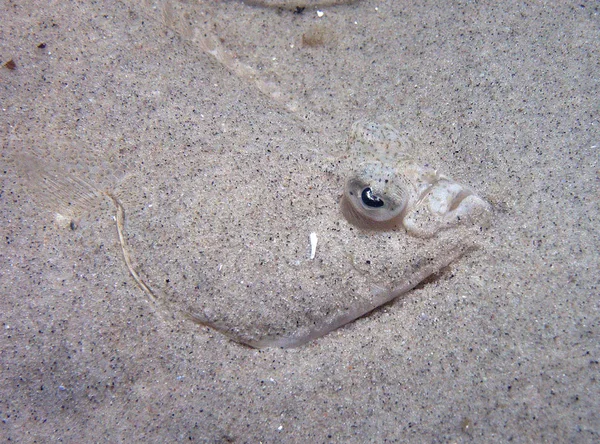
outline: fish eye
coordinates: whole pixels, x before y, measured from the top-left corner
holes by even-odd
[[[379,208],[384,206],[384,201],[379,197],[373,193],[371,187],[367,187],[363,189],[361,195],[362,203],[366,206],[372,208]]]
[[[400,225],[411,195],[411,184],[405,176],[399,173],[392,167],[388,167],[377,160],[360,164],[356,170],[351,172],[347,179],[341,201],[341,211],[346,220],[351,224],[364,229],[385,230],[392,230]]]

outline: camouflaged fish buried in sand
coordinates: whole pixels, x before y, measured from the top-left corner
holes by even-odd
[[[302,152],[266,151],[248,149],[217,155],[207,152],[183,173],[177,190],[186,202],[173,202],[172,221],[156,221],[156,216],[138,205],[142,199],[131,190],[143,189],[135,177],[128,179],[130,192],[102,192],[83,179],[61,175],[41,167],[30,175],[31,184],[44,189],[60,218],[62,200],[86,206],[93,200],[107,194],[115,204],[119,239],[128,270],[145,294],[167,312],[179,314],[197,323],[214,328],[234,340],[255,347],[293,347],[327,334],[406,292],[463,255],[473,246],[490,216],[490,206],[470,190],[429,167],[410,162],[411,142],[389,125],[359,122],[351,128],[347,151],[341,158],[318,162]],[[256,174],[255,165],[261,165],[261,174]],[[276,171],[290,171],[285,178]],[[210,186],[193,186],[197,181]]]

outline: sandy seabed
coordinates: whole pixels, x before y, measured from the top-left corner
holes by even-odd
[[[100,3],[2,1],[0,31],[0,131],[2,136],[0,210],[0,301],[1,333],[0,436],[13,442],[307,442],[598,442],[600,431],[599,181],[600,10],[597,3],[356,1],[349,4],[280,8],[269,1],[247,5],[236,1],[179,3],[105,1]],[[13,159],[24,153],[57,163],[104,189],[119,189],[133,213],[147,210],[146,194],[160,202],[178,199],[177,171],[202,147],[224,153],[247,143],[291,150],[311,143],[316,157],[340,151],[351,123],[365,118],[404,126],[422,146],[418,160],[440,166],[485,197],[495,209],[482,246],[451,265],[449,270],[368,316],[300,348],[254,350],[231,341],[220,333],[162,313],[134,283],[123,261],[109,201],[62,222],[23,179]],[[141,251],[137,260],[154,262],[158,272],[172,260]],[[133,194],[124,193],[133,174],[141,184]],[[184,223],[176,218],[155,220],[155,224]]]

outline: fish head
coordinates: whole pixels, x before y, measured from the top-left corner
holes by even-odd
[[[454,228],[460,225],[488,225],[491,213],[489,204],[467,187],[455,181],[428,165],[422,165],[414,161],[411,157],[414,147],[411,139],[390,125],[359,121],[352,126],[348,142],[348,149],[359,161],[359,165],[348,168],[348,175],[341,203],[342,214],[351,224],[364,229],[384,230],[405,228],[408,234],[417,237],[431,238],[441,230]]]

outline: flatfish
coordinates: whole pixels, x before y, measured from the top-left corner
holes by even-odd
[[[337,156],[324,156],[305,146],[283,147],[250,143],[221,152],[207,149],[178,161],[172,153],[152,163],[152,171],[142,168],[129,176],[123,190],[101,190],[84,177],[64,174],[28,159],[30,184],[45,191],[58,217],[68,221],[73,215],[73,209],[91,207],[92,200],[108,198],[113,202],[118,235],[126,266],[146,298],[168,311],[202,325],[212,327],[235,341],[254,347],[295,347],[329,333],[406,292],[457,259],[476,244],[490,218],[490,206],[474,192],[428,166],[418,165],[411,160],[412,141],[392,126],[378,123],[358,122],[351,127],[347,143]]]

